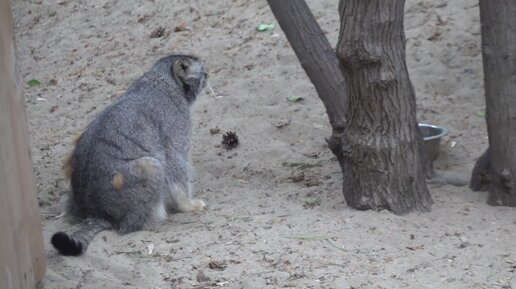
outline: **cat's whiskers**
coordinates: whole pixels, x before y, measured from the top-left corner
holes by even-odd
[[[220,98],[223,96],[221,95],[217,95],[212,87],[211,83],[208,80],[207,82],[207,88],[209,89],[210,93],[212,96],[212,97],[216,98]]]

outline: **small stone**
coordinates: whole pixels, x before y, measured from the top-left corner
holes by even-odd
[[[290,178],[293,182],[300,182],[304,180],[305,178],[305,174],[302,172],[297,173],[293,174]]]
[[[304,183],[306,187],[318,186],[320,185],[320,181],[317,177],[313,176],[311,176],[304,179],[305,182]]]
[[[459,249],[463,249],[471,245],[469,242],[461,242],[458,247]]]
[[[219,134],[221,130],[219,129],[221,128],[215,127],[214,128],[210,128],[210,134],[212,135]]]
[[[197,282],[206,282],[210,281],[210,278],[206,276],[204,272],[201,270],[199,270],[196,277]]]
[[[277,121],[274,125],[278,129],[289,125],[291,121],[289,120],[291,119],[281,119]]]
[[[227,266],[226,262],[222,261],[211,261],[208,265],[208,267],[211,269],[223,271]]]
[[[48,83],[48,86],[53,86],[57,85],[58,81],[54,78],[52,79],[50,79]]]

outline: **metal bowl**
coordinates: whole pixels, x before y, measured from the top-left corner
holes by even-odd
[[[439,152],[439,147],[442,137],[448,134],[448,129],[443,127],[438,126],[429,124],[419,123],[418,125],[419,129],[422,134],[424,141],[425,150],[430,161],[434,161],[438,158]]]

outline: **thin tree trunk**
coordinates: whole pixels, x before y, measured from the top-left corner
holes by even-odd
[[[337,157],[342,167],[342,155],[340,149],[342,147],[343,133],[346,122],[347,101],[345,81],[339,66],[339,61],[334,50],[329,43],[304,0],[268,0],[269,5],[283,31],[296,54],[301,64],[314,86],[326,109],[333,131],[332,137],[328,141],[328,145]]]
[[[479,158],[476,162],[474,167],[472,173],[470,180],[470,188],[475,191],[485,191],[489,190],[490,178],[490,173],[491,175],[490,168],[490,158],[489,147]]]
[[[405,40],[403,24],[404,0],[341,0],[339,6],[341,26],[337,52],[347,84],[347,94],[349,98],[349,107],[347,115],[346,142],[342,148],[344,160],[344,195],[348,204],[355,209],[389,209],[398,215],[414,211],[430,211],[432,201],[426,186],[425,174],[423,169],[422,140],[417,129],[415,95],[408,73],[405,60]]]
[[[479,158],[473,172],[471,187],[475,189],[473,181],[479,178],[479,172],[487,176],[489,195],[487,204],[494,205],[516,206],[516,151],[515,147],[516,141],[516,2],[511,0],[501,0],[497,1],[485,0],[480,0],[480,8],[485,89],[487,126],[489,138],[489,153],[484,153],[484,157]]]

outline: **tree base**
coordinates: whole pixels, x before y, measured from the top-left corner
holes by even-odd
[[[472,173],[470,181],[470,188],[474,191],[488,191],[491,177],[490,166],[491,168],[490,159],[490,152],[489,147],[479,158],[475,164]]]
[[[477,161],[472,172],[470,184],[470,188],[475,191],[489,191],[487,203],[492,206],[503,206],[516,207],[516,183],[510,179],[509,174],[503,172],[500,174],[495,173],[492,167],[491,160],[491,153],[489,147],[480,157]]]
[[[422,159],[419,154],[412,154],[409,152],[417,152],[421,144],[417,138],[412,140],[405,140],[393,146],[377,146],[376,144],[394,143],[387,140],[394,139],[394,136],[374,136],[370,135],[364,140],[364,135],[352,135],[348,133],[345,146],[341,146],[337,155],[343,156],[342,168],[343,174],[343,193],[347,203],[350,207],[359,210],[388,210],[398,215],[414,212],[429,212],[433,202],[427,189]],[[401,135],[397,138],[403,139]]]

